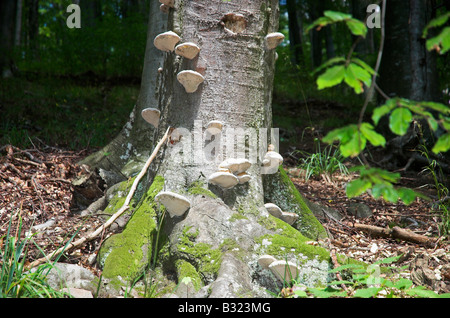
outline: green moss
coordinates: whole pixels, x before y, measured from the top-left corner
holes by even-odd
[[[264,189],[264,194],[266,202],[271,202],[279,206],[282,210],[296,213],[299,215],[299,219],[294,225],[304,236],[315,240],[327,237],[326,231],[311,211],[302,196],[298,191],[293,183],[281,165],[278,173],[271,175],[263,175]]]
[[[130,281],[137,277],[145,268],[148,264],[151,256],[153,238],[156,233],[156,223],[154,219],[156,215],[154,199],[157,193],[161,191],[165,180],[161,177],[157,177],[137,207],[122,233],[116,234],[107,239],[102,246],[99,252],[99,259],[100,263],[103,267],[103,276],[106,278],[113,278],[119,276],[128,281]]]
[[[294,249],[296,253],[300,253],[306,256],[310,259],[317,257],[321,261],[329,261],[330,257],[329,252],[325,249],[321,247],[306,244],[310,239],[301,234],[299,231],[290,226],[286,223],[270,215],[269,218],[275,225],[276,229],[281,230],[281,234],[272,234],[274,235],[267,234],[261,237],[257,238],[256,242],[265,246],[264,249],[264,253],[272,255],[279,258],[283,258],[287,253],[291,253]],[[268,245],[263,243],[263,240],[271,243]]]
[[[197,291],[204,286],[204,285],[200,276],[194,266],[188,262],[183,260],[177,260],[175,265],[176,265],[178,280],[180,282],[185,278],[190,278],[193,285],[196,291]]]
[[[220,249],[213,249],[210,244],[202,243],[194,243],[195,239],[198,234],[198,229],[194,232],[191,227],[185,227],[179,239],[177,249],[181,256],[195,266],[199,272],[206,276],[216,277],[221,265],[222,257],[222,253]]]
[[[198,180],[194,182],[188,187],[188,193],[192,195],[197,195],[208,196],[215,199],[217,198],[217,196],[209,190],[203,187],[203,182],[199,180]]]

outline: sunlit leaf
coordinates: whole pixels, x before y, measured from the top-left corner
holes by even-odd
[[[389,122],[389,126],[392,132],[396,134],[401,136],[405,134],[407,131],[413,118],[411,113],[409,109],[401,107],[394,110],[390,116]]]
[[[356,197],[360,195],[369,189],[372,185],[372,183],[366,179],[356,179],[347,184],[346,191],[346,195],[350,198]]]
[[[319,90],[337,85],[341,83],[344,79],[345,73],[345,66],[343,65],[338,65],[329,68],[321,75],[318,78],[316,82]]]
[[[375,131],[373,126],[368,123],[362,123],[360,129],[361,132],[373,146],[382,146],[384,147],[386,143],[386,139],[380,134]]]
[[[351,15],[344,13],[335,11],[327,10],[328,11],[324,11],[324,16],[328,17],[330,19],[335,22],[351,19],[352,17]]]
[[[350,19],[345,21],[352,34],[356,36],[360,36],[365,37],[367,33],[367,29],[366,25],[362,22],[356,19]]]
[[[443,135],[439,137],[439,138],[432,149],[433,152],[437,154],[437,153],[446,152],[450,149],[450,133],[447,133]]]

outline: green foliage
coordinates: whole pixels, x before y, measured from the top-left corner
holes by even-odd
[[[368,266],[357,264],[348,264],[340,266],[330,270],[330,273],[340,273],[347,279],[332,281],[324,288],[308,288],[298,289],[293,292],[296,297],[330,298],[343,297],[366,298],[377,298],[381,297],[386,298],[450,298],[450,293],[439,294],[422,286],[415,286],[411,280],[404,278],[395,278],[395,272],[399,269],[395,267],[383,267],[395,262],[401,257],[397,256],[380,260]],[[342,285],[346,285],[346,290],[342,289]]]
[[[46,277],[52,266],[51,264],[45,264],[41,265],[33,271],[26,271],[25,266],[25,262],[27,258],[28,245],[32,237],[21,238],[22,228],[22,222],[19,214],[19,219],[15,235],[12,237],[11,229],[13,216],[10,219],[8,229],[6,236],[0,238],[0,264],[1,268],[0,275],[0,298],[51,298],[68,296],[65,293],[59,292],[50,287],[46,281]]]
[[[436,154],[448,151],[450,147],[450,107],[439,103],[425,101],[419,102],[401,98],[394,98],[386,100],[386,103],[374,109],[372,116],[373,124],[377,125],[383,116],[389,116],[389,128],[394,134],[402,136],[407,133],[413,121],[419,119],[426,120],[431,130],[436,133],[439,127],[445,132],[439,136],[432,150]],[[333,58],[321,65],[314,73],[325,70],[317,79],[316,83],[319,90],[335,86],[344,82],[358,94],[364,92],[364,84],[368,87],[373,86],[372,77],[378,74],[371,67],[361,60],[352,58],[352,49],[345,60],[342,56]],[[410,189],[401,188],[397,189],[394,186],[400,176],[377,168],[359,167],[354,169],[359,172],[360,178],[349,183],[346,190],[349,197],[355,197],[369,190],[375,198],[381,197],[390,202],[396,202],[400,199],[407,204],[412,203],[416,197],[424,197]],[[321,141],[328,143],[339,142],[339,149],[344,157],[356,157],[365,149],[368,141],[374,146],[385,146],[386,142],[385,137],[375,131],[375,127],[369,123],[363,122],[361,118],[358,124],[352,124],[332,130]],[[333,23],[345,21],[353,35],[365,36],[365,32],[360,32],[358,25],[350,15],[343,13],[329,11],[324,13],[325,16],[316,20],[306,30],[310,30],[314,27],[320,28]],[[442,53],[448,50],[450,46],[450,28],[446,28],[442,33],[427,42],[428,49],[436,49]],[[449,18],[450,14],[446,14],[432,21],[423,32],[426,38],[429,29],[444,25]],[[355,26],[350,27],[349,22]]]
[[[309,31],[314,28],[321,30],[320,29],[326,26],[334,23],[341,22],[345,23],[348,28],[353,35],[365,37],[367,33],[367,28],[364,23],[358,20],[353,18],[351,15],[340,12],[328,10],[329,11],[324,11],[324,17],[319,18],[306,28],[306,32],[310,32]]]
[[[321,150],[320,143],[319,139],[315,139],[317,149],[317,153],[309,154],[305,152],[300,152],[307,157],[302,159],[299,166],[306,171],[305,178],[307,181],[313,176],[319,176],[324,175],[328,178],[331,178],[334,172],[339,171],[343,174],[347,174],[348,170],[344,163],[345,157],[340,153],[339,149],[334,147],[330,145]]]
[[[426,41],[426,46],[429,51],[436,50],[439,54],[443,55],[450,50],[450,27],[446,25],[439,34],[431,38]],[[450,12],[442,15],[436,18],[429,22],[429,23],[426,27],[423,32],[423,38],[426,38],[430,29],[441,27],[445,25],[450,18]]]

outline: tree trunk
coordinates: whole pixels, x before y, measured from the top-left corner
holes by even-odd
[[[435,67],[435,57],[426,50],[425,42],[421,37],[424,28],[430,18],[431,11],[429,1],[425,0],[415,0],[407,1],[394,0],[386,2],[386,31],[385,48],[383,54],[383,58],[380,69],[379,85],[388,96],[398,96],[415,100],[425,100],[436,101],[439,96],[437,89],[438,88]]]
[[[289,37],[291,49],[293,56],[293,60],[296,65],[300,65],[302,63],[303,55],[303,51],[301,37],[301,31],[297,16],[296,0],[287,0],[287,8],[289,23]]]
[[[103,278],[109,289],[116,284],[129,283],[145,272],[160,284],[159,288],[169,290],[177,284],[184,286],[175,290],[179,296],[239,297],[243,296],[268,297],[267,289],[277,292],[282,285],[268,270],[261,267],[257,261],[261,255],[270,254],[280,260],[288,259],[299,266],[300,281],[311,286],[326,283],[330,256],[326,250],[306,244],[308,240],[324,238],[326,233],[282,169],[265,170],[260,167],[269,142],[277,144],[277,134],[270,129],[272,122],[271,112],[275,51],[265,48],[265,36],[278,28],[278,0],[242,0],[230,2],[177,1],[167,18],[152,5],[150,12],[150,25],[140,98],[132,116],[134,121],[129,132],[141,125],[141,131],[155,132],[155,137],[146,139],[147,151],[153,142],[160,139],[168,127],[176,128],[171,140],[150,167],[147,180],[140,183],[129,210],[132,216],[121,233],[112,236],[103,243],[98,256],[98,261],[103,270]],[[231,158],[247,158],[252,164],[247,171],[251,178],[249,182],[227,189],[212,184],[208,179],[217,169],[222,161]],[[156,52],[153,45],[156,30],[160,33],[170,30],[178,34],[183,42],[195,42],[201,49],[199,55],[190,61],[171,52],[157,53],[164,58],[151,61]],[[162,191],[171,191],[183,196],[190,202],[190,208],[181,216],[170,217],[155,200],[155,196]],[[202,73],[205,79],[194,93],[188,93],[177,79],[177,74],[185,70],[195,70]],[[137,124],[141,117],[139,110],[145,106],[161,110],[161,118],[157,131],[152,130],[147,123]],[[285,211],[296,213],[298,219],[292,226],[270,215],[263,205],[268,202],[276,204]],[[119,184],[104,213],[114,213],[121,205],[132,182],[128,180]],[[225,123],[222,132],[211,139],[204,127],[213,119]],[[133,136],[123,133],[119,143],[134,143]],[[168,22],[155,27],[156,20]],[[182,285],[183,278],[190,278],[186,286]],[[162,66],[159,74],[155,68]]]
[[[0,76],[4,77],[8,77],[12,76],[12,72],[11,68],[12,64],[12,53],[14,42],[14,30],[15,26],[16,6],[16,0],[6,0],[0,2]]]

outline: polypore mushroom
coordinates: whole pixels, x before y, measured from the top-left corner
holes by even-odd
[[[168,12],[169,14],[170,7],[164,4],[161,4],[160,7],[160,11],[167,14]]]
[[[181,195],[168,191],[158,193],[155,197],[155,201],[156,201],[164,205],[164,206],[169,213],[171,217],[183,215],[190,207],[190,201]]]
[[[262,255],[258,260],[258,264],[265,269],[269,269],[269,265],[273,264],[272,263],[277,261],[273,256],[269,255]]]
[[[300,268],[293,263],[291,262],[287,262],[284,260],[280,260],[278,261],[272,262],[269,266],[269,268],[275,276],[283,282],[288,282],[292,280],[292,279],[296,279],[299,274],[300,270]]]
[[[183,85],[187,93],[194,93],[197,89],[200,84],[204,81],[204,77],[199,73],[191,70],[187,70],[179,73],[177,76],[178,81]]]
[[[176,1],[172,0],[159,0],[160,4],[161,2],[162,4],[172,8],[174,7],[174,2]]]
[[[145,121],[146,121],[152,125],[156,128],[158,127],[159,123],[160,116],[160,112],[158,109],[152,108],[147,108],[142,110],[141,115]]]
[[[180,41],[180,37],[175,33],[171,31],[167,31],[167,32],[162,33],[155,37],[154,42],[155,47],[162,51],[169,52],[173,51],[175,47],[176,44]]]
[[[200,48],[194,43],[190,42],[186,42],[178,45],[175,48],[175,53],[188,59],[192,59],[196,57],[200,51]]]
[[[268,151],[264,157],[263,162],[263,166],[277,167],[283,163],[283,157],[278,153],[274,151]]]
[[[274,49],[283,41],[285,37],[282,33],[278,32],[268,34],[265,38],[265,44],[267,49],[270,50]]]
[[[224,124],[220,121],[216,120],[212,120],[214,121],[210,121],[207,125],[206,132],[208,137],[214,135],[218,134],[222,131],[223,127]]]
[[[291,212],[282,212],[281,216],[279,218],[290,225],[294,224],[297,219],[299,218],[298,214]]]
[[[208,181],[208,183],[216,185],[222,187],[220,188],[228,189],[233,187],[239,183],[239,179],[233,174],[229,172],[225,171],[218,171],[209,176]]]
[[[233,158],[229,158],[222,162],[219,166],[219,168],[224,168],[235,174],[239,174],[246,171],[251,165],[250,161],[244,158],[238,159]]]
[[[241,172],[243,173],[239,173],[237,176],[238,179],[240,184],[242,184],[250,181],[251,180],[251,176],[245,172]]]
[[[283,211],[276,205],[272,203],[267,203],[264,205],[268,212],[273,216],[277,218],[281,218]]]

